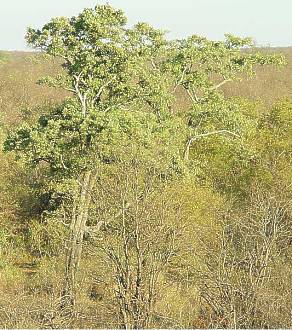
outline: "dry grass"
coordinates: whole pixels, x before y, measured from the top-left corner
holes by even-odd
[[[31,118],[35,108],[62,100],[65,96],[64,92],[36,84],[36,81],[42,77],[47,75],[56,74],[59,70],[59,63],[53,60],[47,61],[38,54],[21,52],[5,52],[4,62],[0,66],[0,117],[7,125],[14,125],[27,118]]]
[[[260,98],[270,104],[280,98],[292,96],[292,47],[288,47],[286,48],[278,48],[264,49],[265,52],[274,53],[281,53],[287,58],[287,66],[281,69],[277,69],[273,67],[258,68],[256,76],[249,79],[245,78],[241,81],[225,85],[223,89],[226,94],[232,96],[241,96],[253,99]]]

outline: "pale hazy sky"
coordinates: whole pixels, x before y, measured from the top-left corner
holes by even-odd
[[[169,37],[178,38],[193,34],[203,35],[211,39],[222,39],[225,32],[241,36],[252,36],[258,45],[287,46],[292,46],[292,0],[145,0],[39,0],[0,0],[0,50],[21,50],[26,49],[24,37],[27,26],[40,27],[52,17],[57,16],[71,16],[77,14],[85,7],[93,7],[97,4],[109,3],[115,7],[122,9],[127,13],[130,25],[140,20],[150,23],[155,27],[170,31]]]

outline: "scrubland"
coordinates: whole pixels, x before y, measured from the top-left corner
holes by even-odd
[[[270,66],[256,67],[256,76],[226,83],[220,88],[231,112],[234,107],[240,115],[240,141],[214,135],[190,145],[187,160],[190,171],[178,162],[176,174],[170,174],[165,160],[172,152],[172,145],[161,162],[161,154],[142,152],[139,146],[130,150],[125,135],[114,140],[110,134],[103,138],[114,144],[117,151],[105,149],[106,161],[98,163],[98,173],[95,179],[89,210],[88,231],[84,233],[82,255],[76,278],[76,295],[73,313],[64,316],[60,310],[68,243],[72,200],[63,186],[74,185],[71,181],[61,182],[57,175],[50,182],[50,174],[45,163],[28,165],[28,156],[22,156],[12,150],[8,152],[1,148],[0,157],[0,328],[127,328],[135,327],[182,328],[291,328],[292,298],[291,176],[292,48],[260,49],[263,53],[283,53],[288,63],[280,69]],[[0,52],[0,145],[21,125],[36,125],[41,114],[45,116],[71,97],[70,92],[35,83],[38,79],[61,72],[61,61],[36,52]],[[182,87],[177,87],[172,111],[179,114],[188,113],[191,104]],[[121,122],[131,130],[131,139],[145,141],[124,116]],[[175,136],[166,137],[167,131],[160,141],[175,141]],[[100,227],[97,232],[91,232],[90,225],[95,229],[97,223]],[[147,125],[157,125],[146,116]],[[210,130],[220,119],[215,119],[214,123],[208,123]],[[110,128],[117,134],[115,123]],[[197,121],[194,113],[190,120]]]

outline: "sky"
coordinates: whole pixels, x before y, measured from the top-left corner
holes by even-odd
[[[258,46],[292,46],[292,0],[109,0],[105,1],[99,0],[0,0],[0,50],[27,50],[24,37],[27,26],[39,28],[53,17],[60,16],[68,16],[77,15],[84,7],[93,7],[98,4],[108,3],[117,8],[124,10],[128,17],[130,26],[140,21],[149,23],[155,27],[169,31],[168,38],[182,38],[194,34],[201,35],[213,40],[220,40],[224,38],[224,33],[230,33],[242,37],[251,36]]]

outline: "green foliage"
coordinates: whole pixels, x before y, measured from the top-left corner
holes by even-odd
[[[250,38],[241,38],[230,35],[226,35],[226,41],[210,41],[205,38],[194,35],[184,40],[177,41],[172,43],[172,51],[167,63],[176,78],[177,76],[176,84],[182,85],[187,92],[194,103],[203,103],[211,99],[215,99],[222,98],[222,94],[219,89],[222,85],[235,79],[240,79],[242,74],[252,75],[257,64],[263,65],[267,64],[280,65],[284,65],[285,61],[284,57],[280,55],[270,55],[252,52],[249,50],[242,50],[245,47],[250,50],[252,43]]]
[[[144,66],[151,57],[159,58],[161,50],[166,44],[162,33],[155,30],[146,24],[138,24],[132,29],[126,29],[126,18],[122,12],[114,9],[108,5],[98,6],[94,9],[87,9],[79,15],[70,19],[62,18],[54,19],[40,30],[29,29],[27,35],[28,43],[36,48],[45,50],[47,54],[63,58],[63,69],[68,75],[61,75],[56,78],[49,77],[42,81],[54,86],[61,86],[75,93],[82,104],[84,113],[86,107],[94,107],[101,111],[107,111],[113,108],[126,106],[138,101],[141,97],[138,92],[143,93],[136,80],[141,74],[142,78],[146,74],[146,78],[149,73]]]
[[[222,84],[235,79],[242,73],[252,74],[256,64],[282,64],[284,60],[281,56],[259,54],[241,50],[252,45],[250,39],[241,39],[227,34],[225,42],[213,42],[201,37],[193,36],[185,40],[167,42],[163,33],[144,23],[140,23],[131,28],[126,28],[126,18],[122,12],[106,5],[84,10],[80,15],[70,19],[64,18],[53,19],[40,30],[29,29],[27,35],[28,43],[38,49],[44,50],[48,55],[61,57],[63,61],[64,74],[55,78],[51,77],[42,80],[52,86],[60,86],[73,93],[73,98],[69,99],[48,114],[41,117],[35,127],[23,126],[8,138],[5,145],[6,150],[24,151],[28,161],[35,165],[44,162],[48,163],[52,172],[77,176],[83,171],[92,167],[97,162],[112,162],[118,155],[118,145],[143,146],[145,153],[150,145],[161,145],[170,147],[174,156],[170,157],[170,161],[178,164],[184,153],[186,160],[193,142],[202,137],[219,133],[223,133],[230,137],[238,136],[242,130],[241,110],[235,109],[232,103],[225,100],[219,88]],[[192,105],[189,112],[181,114],[175,114],[171,112],[175,97],[175,92],[178,87],[182,87],[190,98]],[[186,150],[181,146],[188,140]]]

